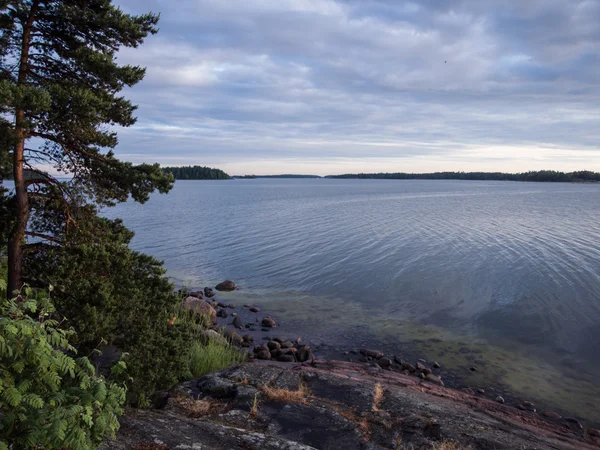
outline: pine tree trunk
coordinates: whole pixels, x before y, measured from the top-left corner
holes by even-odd
[[[15,129],[16,139],[13,158],[13,171],[15,190],[16,212],[15,223],[9,235],[8,250],[8,284],[7,295],[10,299],[14,291],[21,289],[23,284],[22,277],[23,262],[22,257],[22,243],[25,236],[29,214],[28,192],[24,177],[24,154],[26,135],[26,122],[25,111],[18,105],[15,115]],[[35,1],[32,5],[27,22],[24,24],[17,86],[25,86],[27,81],[27,66],[28,62],[32,29],[39,1]]]

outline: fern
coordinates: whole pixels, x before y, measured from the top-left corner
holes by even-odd
[[[0,300],[0,425],[0,450],[12,448],[27,449],[50,449],[69,448],[85,450],[94,449],[106,435],[113,435],[118,428],[118,419],[125,401],[125,389],[96,376],[93,367],[86,357],[75,359],[65,352],[74,350],[68,340],[74,333],[70,330],[61,330],[49,315],[54,310],[46,298],[39,298],[40,294],[27,289],[29,295],[37,295],[36,301],[28,300],[20,303],[10,300]]]

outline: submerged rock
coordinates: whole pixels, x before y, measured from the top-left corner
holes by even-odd
[[[232,324],[235,328],[242,329],[244,328],[244,324],[240,317],[238,316],[236,316],[233,320]]]
[[[219,291],[234,291],[237,287],[235,283],[233,281],[229,280],[225,280],[217,285],[216,287],[215,285],[215,289]]]
[[[274,320],[268,317],[262,320],[262,326],[264,327],[271,328],[275,327],[276,324]]]

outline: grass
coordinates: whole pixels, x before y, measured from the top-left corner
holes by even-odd
[[[292,403],[307,404],[307,398],[310,393],[306,385],[300,384],[297,390],[294,391],[290,390],[267,386],[263,386],[260,388],[267,400],[283,403]]]
[[[246,360],[246,353],[228,344],[224,344],[215,340],[210,339],[204,344],[199,341],[194,342],[191,347],[189,353],[189,371],[192,378],[197,378],[212,372],[226,368],[232,365],[241,363]]]
[[[254,397],[253,404],[250,411],[250,417],[253,418],[257,416],[258,414],[258,408],[260,403],[258,399],[258,393],[256,393]]]

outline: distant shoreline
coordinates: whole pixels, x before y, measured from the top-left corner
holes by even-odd
[[[586,171],[562,172],[549,170],[522,172],[524,173],[482,172],[443,172],[421,173],[365,173],[330,175],[325,176],[293,174],[263,175],[239,175],[231,176],[218,169],[197,166],[189,167],[163,168],[166,172],[172,173],[176,180],[225,180],[248,179],[368,179],[395,180],[454,180],[477,181],[509,181],[532,182],[560,182],[591,183],[600,182],[600,172]]]

